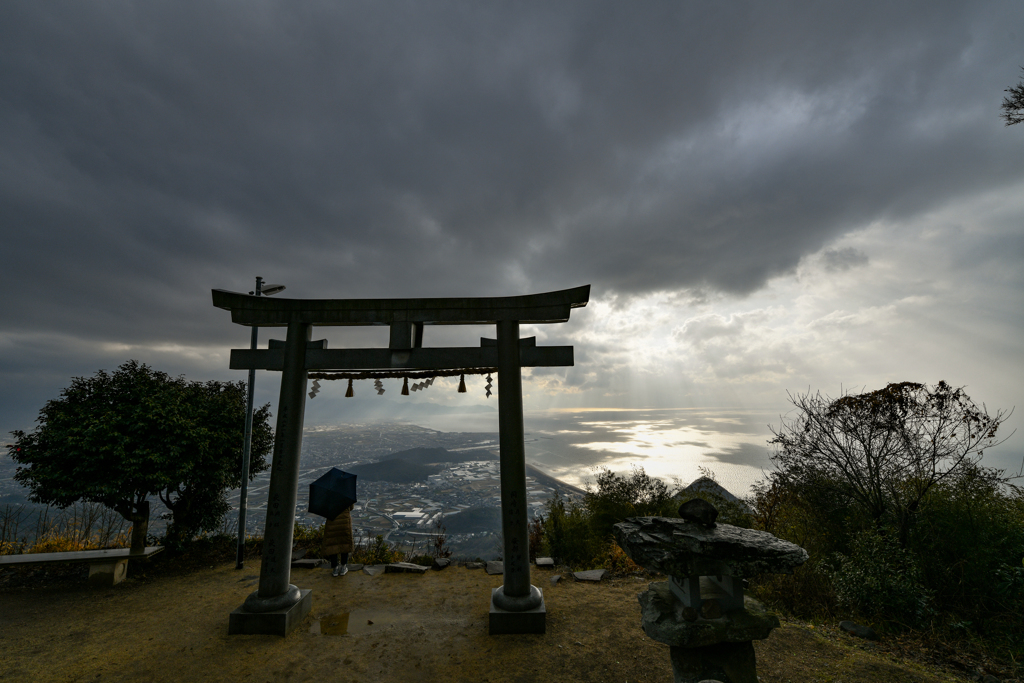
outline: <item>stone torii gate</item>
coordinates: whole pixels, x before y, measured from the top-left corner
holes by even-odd
[[[504,545],[504,585],[492,591],[489,624],[489,633],[544,633],[546,612],[542,592],[530,583],[521,367],[573,366],[573,346],[537,347],[534,338],[519,339],[519,325],[568,322],[571,309],[585,306],[589,299],[590,284],[576,288],[526,296],[477,298],[383,299],[272,299],[213,289],[213,306],[230,311],[234,323],[247,326],[288,328],[285,343],[270,341],[268,350],[231,349],[231,369],[258,369],[282,371],[259,586],[230,616],[229,634],[287,634],[311,610],[311,590],[290,585],[290,564],[308,370],[379,370],[396,371],[497,368],[500,442],[500,483]],[[327,349],[326,340],[311,341],[312,326],[390,326],[389,348]],[[424,325],[496,325],[496,339],[481,339],[481,347],[427,348],[422,346]]]

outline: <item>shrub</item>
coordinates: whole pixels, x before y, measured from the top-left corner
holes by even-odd
[[[829,572],[839,604],[871,619],[894,621],[912,625],[921,625],[933,612],[931,605],[931,592],[921,584],[921,574],[912,554],[900,546],[893,533],[882,534],[873,529],[855,534],[850,555],[836,554],[838,568]]]
[[[373,540],[367,539],[365,543],[357,544],[354,551],[350,556],[350,562],[372,565],[377,564],[386,564],[403,561],[406,556],[394,546],[386,541],[382,535],[376,535]]]
[[[293,544],[297,547],[302,547],[312,556],[319,557],[323,557],[323,545],[325,524],[307,526],[296,523],[294,526],[293,539]]]
[[[602,545],[601,540],[593,533],[590,523],[591,519],[590,514],[586,507],[572,500],[566,501],[556,492],[555,496],[548,501],[548,514],[544,521],[544,541],[543,545],[545,552],[559,563],[571,566],[579,566],[587,563],[599,553]]]
[[[631,474],[627,476],[618,475],[606,468],[602,469],[597,476],[597,490],[588,490],[585,499],[585,506],[591,517],[590,524],[593,534],[602,539],[611,537],[613,525],[629,517],[652,516],[677,516],[678,501],[674,500],[667,486],[663,481],[646,474],[644,468],[634,465]]]
[[[644,568],[638,565],[631,560],[617,543],[611,542],[605,546],[605,550],[598,556],[593,559],[592,563],[595,568],[602,568],[607,569],[612,575],[622,575],[643,572]]]

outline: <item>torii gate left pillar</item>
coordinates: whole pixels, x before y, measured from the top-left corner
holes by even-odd
[[[519,324],[567,322],[571,309],[587,305],[590,285],[573,289],[528,296],[493,298],[364,300],[296,300],[256,297],[213,289],[213,305],[231,311],[233,323],[263,327],[288,327],[285,343],[271,341],[267,350],[234,349],[231,353],[231,368],[281,370],[282,376],[259,586],[230,617],[229,633],[286,635],[311,610],[311,592],[290,584],[290,566],[306,386],[309,370],[436,370],[458,368],[497,368],[498,376],[502,526],[504,541],[504,585],[492,591],[489,624],[489,633],[544,633],[546,613],[541,590],[530,584],[525,471],[525,451],[521,367],[573,366],[573,347],[536,347],[534,339],[519,339]],[[326,349],[326,342],[310,342],[312,326],[390,325],[390,341],[388,349]],[[497,340],[481,339],[481,348],[422,348],[423,324],[496,324]]]

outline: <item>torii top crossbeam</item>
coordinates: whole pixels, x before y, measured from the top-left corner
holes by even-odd
[[[291,299],[255,297],[223,290],[213,290],[213,305],[232,312],[232,322],[246,326],[282,327],[292,323],[306,323],[318,326],[388,325],[398,322],[430,324],[492,324],[501,321],[517,321],[523,324],[567,322],[571,309],[586,306],[589,300],[590,284],[581,287],[539,294],[505,297],[391,299]]]

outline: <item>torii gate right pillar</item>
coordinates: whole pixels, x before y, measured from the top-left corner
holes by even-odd
[[[499,423],[500,439],[500,486],[502,505],[503,557],[504,584],[492,591],[489,621],[489,634],[518,633],[545,633],[546,613],[542,592],[530,583],[526,489],[525,450],[519,331],[519,321],[498,320],[497,328]]]

